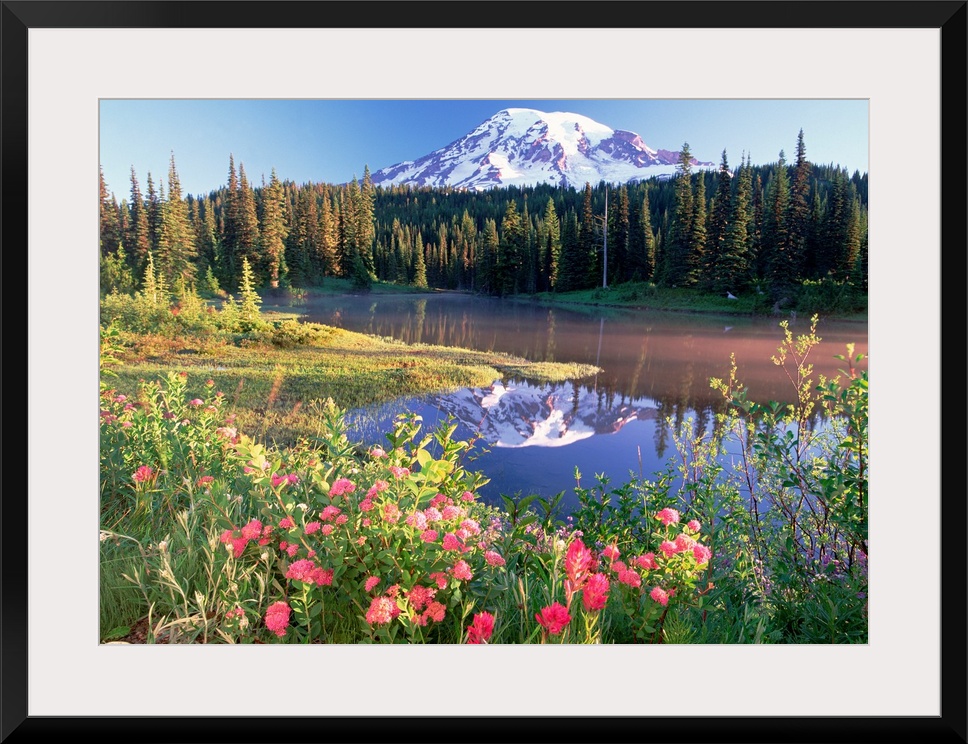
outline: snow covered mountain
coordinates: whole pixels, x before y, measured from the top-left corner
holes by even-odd
[[[579,114],[560,112],[548,113],[526,108],[511,108],[500,111],[468,134],[444,147],[414,161],[406,161],[371,173],[372,184],[385,186],[406,184],[418,186],[450,187],[480,190],[503,186],[532,186],[540,183],[581,188],[586,183],[621,183],[653,177],[674,175],[679,152],[651,148],[635,133],[611,128]],[[695,168],[715,167],[714,163],[692,159]]]
[[[466,389],[432,399],[432,404],[478,433],[490,446],[516,448],[533,446],[544,447],[560,447],[597,435],[614,433],[631,421],[656,418],[656,408],[648,401],[631,401],[604,408],[597,394],[580,387],[577,391],[570,385],[548,385],[538,386],[526,383],[517,383],[507,386],[497,381],[488,388]]]

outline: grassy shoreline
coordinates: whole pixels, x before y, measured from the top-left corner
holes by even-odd
[[[266,313],[267,329],[249,334],[203,333],[170,335],[123,332],[126,353],[111,384],[122,394],[135,395],[140,381],[154,379],[173,372],[189,374],[189,391],[200,394],[209,379],[225,396],[240,425],[255,436],[282,444],[291,444],[306,436],[316,435],[318,428],[318,403],[330,398],[339,408],[350,409],[388,402],[398,398],[446,392],[466,387],[483,387],[503,377],[522,378],[537,382],[554,382],[587,377],[600,370],[589,365],[534,362],[507,354],[422,344],[410,344],[314,323],[298,323],[284,315]]]

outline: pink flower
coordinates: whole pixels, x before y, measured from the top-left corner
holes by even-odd
[[[205,402],[200,399],[196,398],[189,401],[189,405],[195,407],[203,405],[204,403]]]
[[[667,606],[671,595],[661,588],[657,586],[654,587],[650,593],[651,598],[662,606]]]
[[[411,588],[408,593],[408,600],[415,610],[419,612],[434,598],[437,590],[423,586],[418,584]]]
[[[227,426],[219,427],[215,430],[215,434],[226,439],[234,442],[238,435],[236,428]]]
[[[233,552],[235,558],[240,557],[244,551],[249,541],[243,537],[239,537],[232,540]]]
[[[460,527],[468,532],[470,535],[475,536],[480,534],[480,528],[479,523],[472,519],[466,519],[461,522]]]
[[[690,550],[698,543],[695,539],[683,533],[676,537],[675,543],[679,552],[685,552]]]
[[[442,519],[447,521],[461,517],[461,512],[460,508],[454,505],[446,505],[442,511]]]
[[[386,522],[391,523],[395,523],[399,521],[402,515],[402,513],[398,507],[394,504],[390,503],[385,505],[383,511],[383,517]]]
[[[372,498],[378,493],[385,491],[389,488],[389,482],[382,480],[377,480],[370,488],[366,494],[366,498]]]
[[[366,579],[365,585],[365,591],[370,592],[375,586],[379,584],[381,580],[379,576],[371,576]]]
[[[341,514],[336,518],[335,522],[338,526],[344,524],[348,522],[348,518],[346,514]]]
[[[696,519],[690,520],[687,524],[688,529],[694,532],[699,532],[701,527],[700,523]]]
[[[329,536],[334,530],[334,526],[331,524],[326,524],[321,527],[321,534]]]
[[[452,503],[448,497],[441,493],[437,493],[430,502],[430,507],[436,507],[447,504]]]
[[[318,521],[314,521],[309,523],[305,527],[305,534],[310,535],[320,530],[322,524]]]
[[[346,494],[351,493],[356,490],[356,485],[351,481],[345,478],[338,479],[331,485],[329,493],[330,497],[335,497]]]
[[[656,517],[662,522],[664,526],[668,526],[669,524],[678,523],[680,517],[679,512],[671,508],[664,508],[657,513]]]
[[[318,567],[313,561],[306,559],[292,562],[286,574],[286,578],[320,586],[331,585],[333,580],[334,571]]]
[[[468,502],[473,501],[475,498],[474,494],[468,491],[464,491],[461,496],[461,500]]]
[[[596,573],[589,576],[582,591],[582,599],[584,607],[587,612],[595,612],[603,609],[606,605],[610,588],[608,578],[603,574]]]
[[[286,551],[289,557],[294,557],[298,551],[299,545],[295,543],[291,543],[286,549]]]
[[[424,514],[427,520],[428,524],[433,522],[442,520],[442,513],[435,507],[431,506],[424,510]]]
[[[439,533],[435,530],[426,530],[421,533],[420,538],[423,541],[429,543],[436,541]]]
[[[461,545],[456,536],[452,533],[448,533],[444,536],[442,545],[444,550],[452,551],[461,549]]]
[[[484,611],[475,614],[471,624],[467,630],[468,635],[467,644],[484,644],[491,638],[494,628],[495,618],[491,613]]]
[[[204,475],[199,478],[197,482],[197,486],[205,486],[214,481],[214,477],[210,475]]]
[[[566,574],[571,581],[576,591],[582,587],[588,576],[596,566],[597,562],[593,554],[580,539],[576,539],[569,544],[565,559],[565,566]]]
[[[126,396],[122,394],[118,394],[113,400],[119,403],[123,402],[127,400]]]
[[[390,466],[389,469],[396,479],[403,479],[409,477],[410,471],[407,467]]]
[[[375,447],[370,450],[370,455],[375,458],[381,458],[386,457],[386,453],[381,447]]]
[[[418,530],[424,530],[427,526],[427,520],[424,513],[419,511],[407,517],[406,524]]]
[[[620,552],[616,545],[606,546],[601,552],[601,555],[605,558],[611,561],[615,560],[620,556]]]
[[[430,580],[435,581],[439,589],[443,589],[447,587],[448,581],[448,577],[446,573],[442,572],[436,572],[430,574]]]
[[[540,625],[551,635],[556,635],[560,634],[570,621],[571,617],[566,608],[558,602],[552,604],[543,608],[540,613],[536,613],[535,617]]]
[[[340,514],[340,508],[330,505],[325,507],[322,511],[320,515],[323,521],[329,521],[336,517],[336,516]]]
[[[132,476],[134,481],[140,483],[146,482],[152,479],[154,475],[154,470],[149,466],[143,465],[138,468]]]
[[[470,580],[472,577],[472,573],[469,566],[465,560],[459,560],[453,567],[452,572],[454,577],[461,580]]]
[[[635,572],[630,570],[626,570],[619,573],[618,578],[619,582],[634,588],[641,586],[641,577]]]
[[[495,566],[502,566],[506,564],[505,560],[498,552],[491,550],[485,551],[485,560],[488,565]]]
[[[633,561],[641,568],[647,570],[657,569],[658,566],[655,560],[655,553],[649,552],[645,554],[637,557]]]
[[[278,487],[281,485],[285,485],[289,483],[289,478],[287,474],[278,473],[274,473],[271,477],[271,482],[273,487]]]
[[[287,603],[281,601],[273,604],[266,610],[265,621],[266,627],[280,637],[285,636],[289,621],[291,609]]]
[[[280,521],[278,525],[280,529],[292,529],[295,525],[294,521],[291,517],[287,516]]]
[[[692,549],[697,564],[701,565],[707,563],[710,559],[712,554],[710,549],[706,546],[701,544],[696,544]]]
[[[670,541],[666,540],[661,543],[660,549],[666,557],[670,557],[680,551],[675,542]]]
[[[361,512],[367,512],[373,509],[374,505],[371,498],[367,497],[360,501],[359,508]]]
[[[241,535],[248,540],[254,540],[259,538],[262,533],[263,525],[258,519],[253,519],[241,529]]]
[[[432,601],[424,612],[424,617],[428,617],[436,622],[440,622],[444,619],[446,607],[438,601]]]
[[[371,625],[380,624],[389,624],[395,616],[399,614],[399,609],[391,599],[385,596],[380,596],[373,599],[365,617],[367,622]]]
[[[132,428],[134,424],[130,421],[125,421],[121,423],[121,427],[124,428]]]

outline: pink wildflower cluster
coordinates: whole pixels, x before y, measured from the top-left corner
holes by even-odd
[[[409,468],[396,466],[390,466],[389,469],[396,479],[404,479],[410,476],[410,472]]]
[[[467,644],[486,644],[491,637],[494,629],[495,617],[490,612],[483,611],[476,614],[467,629]]]
[[[344,478],[339,478],[330,486],[329,496],[333,498],[354,492],[356,489],[356,485],[348,479]]]
[[[551,635],[559,635],[572,619],[566,607],[557,602],[554,603],[545,607],[538,613],[535,616],[539,624]]]
[[[472,573],[469,564],[463,560],[458,560],[451,570],[452,575],[459,580],[470,580],[472,577]]]
[[[297,484],[299,481],[299,477],[294,473],[289,474],[279,473],[274,473],[271,477],[271,482],[273,487],[278,487],[293,484]]]
[[[280,637],[284,637],[289,624],[291,609],[287,603],[283,601],[279,601],[270,606],[266,611],[265,620],[266,627]]]
[[[366,622],[371,625],[384,624],[388,624],[401,613],[395,602],[390,597],[383,595],[373,599],[370,606],[365,615]]]
[[[256,540],[260,546],[268,544],[272,530],[272,525],[264,526],[258,519],[251,519],[236,535],[236,530],[224,530],[220,537],[220,541],[224,544],[231,544],[233,551],[233,555],[237,558],[241,556],[249,542]]]
[[[324,569],[316,565],[312,560],[306,559],[302,559],[292,563],[286,573],[286,578],[318,586],[325,586],[332,585],[333,581],[334,572],[328,569]]]
[[[662,523],[665,526],[679,522],[680,516],[679,512],[677,510],[670,508],[664,508],[655,515]]]
[[[588,612],[594,612],[602,610],[606,605],[610,588],[609,580],[604,574],[596,573],[588,577],[588,579],[582,589],[582,600],[584,608]]]
[[[153,480],[155,473],[151,466],[143,465],[136,470],[132,477],[135,482],[140,483],[145,483]]]

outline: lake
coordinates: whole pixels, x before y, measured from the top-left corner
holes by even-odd
[[[784,337],[779,318],[758,318],[602,308],[571,309],[455,293],[435,293],[423,295],[371,295],[315,296],[293,307],[305,320],[403,341],[510,353],[535,361],[587,363],[603,370],[593,377],[551,385],[520,379],[497,379],[490,387],[393,402],[379,408],[348,412],[352,435],[368,444],[381,443],[395,415],[408,410],[421,415],[427,428],[454,417],[460,438],[482,435],[471,468],[483,471],[492,481],[480,491],[488,503],[499,503],[499,494],[535,493],[548,497],[565,490],[562,506],[565,514],[578,504],[573,492],[576,466],[582,475],[581,486],[590,487],[597,472],[607,475],[616,486],[627,481],[630,472],[651,477],[675,451],[667,419],[676,427],[691,418],[703,427],[722,406],[722,396],[709,387],[710,377],[728,377],[731,353],[735,355],[739,378],[753,401],[792,401],[794,389],[782,370],[771,361]],[[835,376],[843,365],[834,355],[846,353],[846,343],[855,343],[855,353],[867,354],[867,323],[821,320],[816,331],[823,341],[811,354],[815,378]],[[794,336],[809,330],[809,318],[787,318]]]

